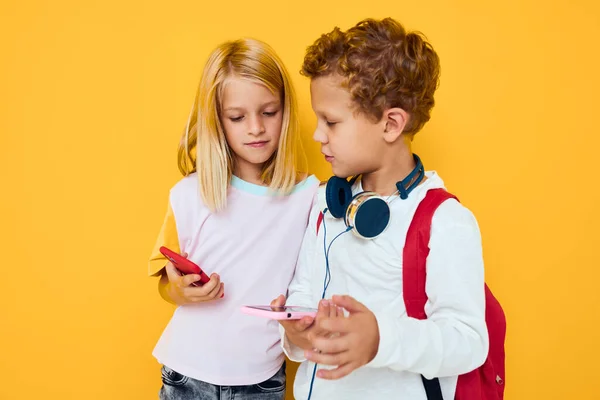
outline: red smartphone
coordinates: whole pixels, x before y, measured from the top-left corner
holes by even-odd
[[[194,286],[201,286],[209,281],[210,279],[199,266],[188,259],[173,251],[163,246],[159,250],[179,271],[185,275],[190,274],[195,274],[200,275],[201,279],[198,281],[191,284]]]

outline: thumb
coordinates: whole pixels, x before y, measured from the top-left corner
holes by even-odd
[[[285,305],[286,299],[284,295],[279,295],[277,298],[272,301],[270,305],[273,306],[281,306]]]
[[[352,314],[357,313],[368,311],[368,308],[363,304],[358,301],[352,297],[346,295],[342,296],[334,295],[332,298],[333,303],[337,306],[341,307],[345,309]]]
[[[186,252],[184,252],[180,254],[182,257],[187,258],[188,257],[188,253]]]
[[[169,281],[172,282],[180,278],[180,273],[179,275],[178,271],[174,265],[170,262],[168,262],[165,267],[165,270]]]

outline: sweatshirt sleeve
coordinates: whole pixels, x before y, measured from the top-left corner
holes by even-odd
[[[291,306],[316,307],[311,290],[314,270],[314,257],[316,246],[317,237],[316,226],[319,210],[317,203],[314,201],[309,220],[309,225],[306,230],[301,247],[294,275],[288,289],[288,294],[286,304]],[[284,352],[289,359],[296,362],[302,362],[307,359],[303,356],[305,351],[288,341],[283,328],[280,324],[281,344]]]
[[[425,309],[428,319],[420,320],[391,312],[376,314],[380,333],[380,344],[378,353],[368,367],[384,367],[421,374],[427,378],[454,376],[469,372],[481,366],[487,357],[489,343],[485,315],[484,270],[480,232],[475,218],[471,212],[453,199],[442,204],[435,213],[432,224],[429,255],[427,259],[427,272],[426,291],[428,299]]]

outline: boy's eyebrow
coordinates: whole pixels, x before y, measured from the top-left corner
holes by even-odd
[[[325,112],[324,112],[321,110],[320,110],[313,108],[313,112],[318,116],[325,116]]]
[[[321,117],[325,119],[335,119],[335,117],[329,112],[318,110],[314,110],[314,113],[319,117]]]

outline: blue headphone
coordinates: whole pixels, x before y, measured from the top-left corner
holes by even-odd
[[[325,193],[328,210],[334,218],[344,218],[345,224],[355,235],[364,239],[373,239],[383,232],[388,226],[390,219],[390,209],[387,200],[373,192],[362,192],[352,196],[352,186],[360,176],[355,176],[350,181],[334,176],[328,180]],[[423,164],[417,155],[413,154],[416,166],[406,178],[396,183],[400,199],[406,199],[411,191],[418,186],[423,179],[425,174]]]

